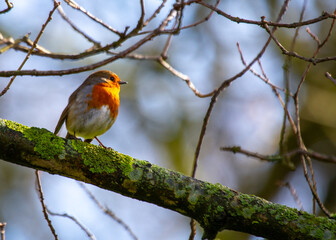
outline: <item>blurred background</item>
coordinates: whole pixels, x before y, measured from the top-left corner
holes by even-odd
[[[279,182],[290,182],[296,191],[305,211],[312,212],[312,195],[304,178],[302,168],[298,159],[292,159],[296,169],[292,170],[280,163],[270,163],[221,151],[219,147],[238,145],[245,149],[263,154],[276,154],[279,150],[279,141],[283,118],[283,108],[270,87],[250,73],[246,73],[221,94],[213,110],[200,154],[196,178],[214,183],[220,183],[241,192],[252,194],[292,207],[299,208],[289,190],[280,186]],[[121,59],[101,68],[115,71],[121,79],[130,83],[121,89],[121,102],[119,116],[112,128],[99,138],[105,145],[130,156],[190,175],[196,146],[203,120],[211,98],[197,98],[182,80],[173,75],[154,61],[143,61],[128,59]],[[179,35],[173,37],[171,46],[168,52],[168,62],[178,70],[187,75],[202,93],[208,93],[244,68],[235,43],[239,42],[246,61],[250,62],[262,48],[268,37],[267,33],[258,26],[234,23],[215,13],[208,21],[196,27],[181,31]],[[16,121],[24,125],[40,127],[53,131],[70,95],[91,72],[84,72],[79,74],[45,77],[18,76],[8,92],[0,98],[0,117]],[[6,240],[53,239],[43,215],[35,188],[34,170],[0,161],[0,222],[6,222]],[[336,76],[335,60],[314,65],[308,74],[300,95],[302,136],[307,147],[316,151],[336,155],[336,84],[324,77],[326,71]],[[132,199],[88,185],[87,186],[102,203],[107,206],[132,229],[138,239],[187,239],[190,233],[189,218],[151,204]],[[73,215],[99,239],[132,239],[123,227],[103,214],[82,189],[76,181],[63,177],[42,173],[42,183],[47,206],[53,211]],[[31,32],[30,39],[35,39],[53,6],[53,1],[30,0],[12,0],[14,7],[10,12],[0,15],[0,31],[4,37],[20,38]],[[79,4],[105,22],[121,31],[127,26],[134,27],[137,23],[140,11],[138,2],[131,1],[77,0]],[[53,52],[69,54],[78,53],[90,48],[91,44],[78,34],[55,13],[38,44]],[[266,20],[275,20],[283,1],[274,0],[262,1],[235,0],[221,2],[219,8],[231,15],[247,19],[260,20],[260,16],[266,16]],[[312,161],[319,195],[329,211],[336,212],[336,165]],[[271,82],[281,87],[285,86],[283,69],[286,58],[272,41],[261,60],[264,70]],[[62,2],[65,13],[82,30],[103,45],[116,40],[116,35],[89,20],[85,15],[72,9]],[[103,54],[81,60],[53,60],[32,55],[23,68],[43,70],[67,69],[87,65],[106,58]],[[61,239],[87,239],[85,233],[70,220],[58,217],[50,217]],[[336,6],[333,0],[307,1],[304,20],[320,16],[322,11],[333,12]],[[0,54],[0,70],[16,70],[27,54],[12,50]],[[316,44],[303,27],[299,32],[295,51],[308,58],[314,54]],[[194,23],[207,15],[210,10],[195,4],[186,8],[183,17],[183,25]],[[160,54],[168,37],[163,35],[145,44],[136,53],[147,55]],[[291,92],[295,91],[307,63],[293,58],[290,73]],[[291,1],[282,22],[298,21],[304,0]],[[296,29],[280,29],[274,34],[288,50]],[[309,26],[310,30],[323,40],[329,30],[331,19]],[[336,34],[332,34],[329,41],[320,53],[319,57],[336,56]],[[247,234],[223,230],[217,239],[261,239]],[[145,30],[153,29],[166,16],[174,1],[167,1],[165,7]],[[150,16],[162,2],[158,0],[145,0],[146,18]],[[286,146],[289,150],[297,148],[295,137],[290,129],[286,133]],[[0,91],[7,85],[9,78],[0,77]],[[127,41],[117,52],[135,42],[137,38]],[[201,238],[202,230],[198,229],[196,240]],[[5,2],[1,0],[0,9],[6,8]],[[67,131],[63,127],[60,135],[64,137]],[[293,101],[289,107],[293,114]]]

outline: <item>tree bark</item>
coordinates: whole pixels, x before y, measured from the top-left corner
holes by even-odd
[[[7,120],[0,119],[0,158],[5,161],[67,177],[95,185],[99,187],[119,193],[125,196],[148,202],[174,211],[197,220],[204,229],[203,239],[214,239],[219,231],[226,229],[239,231],[271,239],[336,239],[336,220],[323,217],[317,217],[306,212],[273,203],[255,196],[237,192],[219,184],[213,184],[185,176],[180,173],[160,167],[149,162],[136,159],[110,149],[106,149],[76,140],[63,139],[44,129],[29,127]]]

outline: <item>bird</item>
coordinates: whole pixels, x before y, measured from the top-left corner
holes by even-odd
[[[100,145],[106,148],[98,139],[97,137],[109,130],[114,123],[118,115],[120,101],[119,99],[120,85],[127,84],[125,81],[121,81],[116,73],[106,70],[100,70],[89,75],[85,81],[70,95],[67,105],[63,111],[53,133],[57,135],[64,122],[66,126],[67,130],[66,138],[75,138],[80,137],[84,139],[84,142],[90,143],[94,138],[98,141]]]

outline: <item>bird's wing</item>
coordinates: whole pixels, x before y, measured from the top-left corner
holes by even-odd
[[[54,134],[57,134],[61,128],[63,124],[67,117],[69,109],[69,105],[67,105],[67,106],[63,111],[58,122],[54,131]]]
[[[63,111],[58,122],[54,131],[54,134],[57,134],[61,128],[68,115],[70,107],[70,103],[75,101],[76,97],[77,97],[77,93],[80,89],[80,87],[74,91],[71,95],[68,100],[68,104],[64,110]]]

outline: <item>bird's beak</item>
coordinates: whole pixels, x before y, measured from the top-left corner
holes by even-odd
[[[119,81],[119,85],[126,84],[128,83],[125,81]]]

